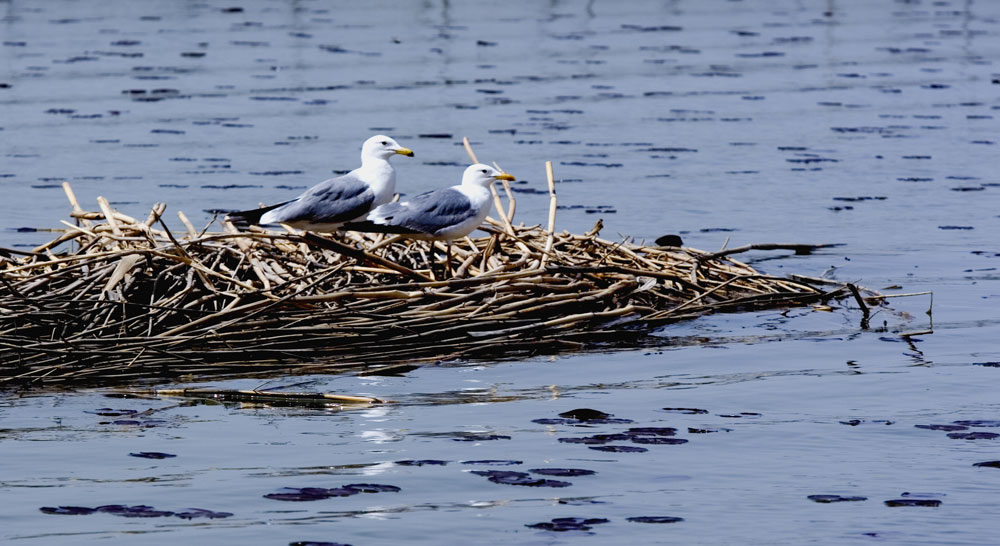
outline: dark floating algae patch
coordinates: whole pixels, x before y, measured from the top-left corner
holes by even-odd
[[[949,438],[961,440],[990,440],[1000,438],[1000,433],[982,432],[977,431],[975,432],[954,432],[947,435]]]
[[[395,464],[401,466],[443,466],[447,465],[449,461],[441,460],[427,459],[425,460],[405,460],[395,461],[394,465]]]
[[[902,499],[893,499],[884,501],[884,505],[891,507],[937,507],[941,505],[942,501],[935,499],[904,498]]]
[[[525,472],[494,470],[471,470],[470,473],[485,477],[491,482],[500,484],[526,486],[531,487],[549,487],[560,488],[572,486],[570,482],[540,478],[536,478]]]
[[[539,468],[537,469],[530,469],[529,472],[544,475],[564,477],[571,477],[591,475],[596,474],[596,471],[586,469],[566,468]]]
[[[161,459],[172,458],[177,457],[177,455],[168,453],[160,452],[130,452],[129,456],[140,458],[153,459]]]
[[[336,497],[345,497],[363,493],[399,492],[401,488],[397,486],[382,484],[350,484],[339,487],[331,488],[314,487],[294,488],[286,487],[274,492],[263,495],[264,498],[281,501],[300,502],[316,501]]]
[[[663,524],[670,523],[675,523],[684,521],[685,518],[673,516],[632,516],[625,519],[630,522],[643,523]]]
[[[939,431],[947,431],[949,432],[966,430],[970,427],[961,425],[934,424],[924,425],[919,424],[914,426],[918,428]]]
[[[671,407],[662,408],[662,411],[673,413],[688,414],[692,415],[699,414],[707,414],[708,410],[696,408],[687,408]]]
[[[818,503],[822,503],[853,502],[867,501],[867,497],[861,496],[845,496],[830,494],[816,494],[807,496],[808,499]]]
[[[556,532],[579,531],[589,531],[593,525],[608,523],[610,520],[602,518],[561,517],[563,518],[554,518],[548,522],[542,522],[531,524],[526,524],[525,527],[536,529]]]
[[[598,446],[587,446],[593,450],[614,453],[639,453],[646,452],[649,450],[643,447],[622,445],[600,445]]]
[[[975,419],[977,420],[960,420],[954,421],[954,424],[961,426],[972,427],[1000,427],[1000,420]]]
[[[133,518],[176,517],[184,519],[195,519],[199,518],[218,519],[231,517],[234,513],[226,512],[219,512],[196,508],[189,508],[184,511],[173,511],[159,510],[147,505],[137,505],[133,506],[123,505],[103,505],[92,508],[80,506],[61,506],[55,507],[47,506],[41,507],[40,511],[47,514],[64,515],[87,515],[95,513],[106,513],[122,517]]]

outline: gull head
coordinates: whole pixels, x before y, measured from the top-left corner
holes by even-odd
[[[482,164],[473,164],[466,169],[463,174],[462,185],[471,186],[479,186],[487,188],[496,180],[501,180],[514,181],[515,177],[510,174],[502,172],[488,165]]]
[[[414,154],[412,150],[402,147],[393,138],[383,135],[376,135],[365,141],[362,148],[362,160],[369,158],[376,158],[386,160],[396,154],[412,157]]]

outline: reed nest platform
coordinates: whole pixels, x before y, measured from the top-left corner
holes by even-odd
[[[0,386],[27,383],[54,385],[129,384],[142,380],[282,372],[309,373],[361,370],[376,371],[446,359],[477,359],[577,349],[601,343],[632,343],[660,325],[712,313],[815,304],[851,295],[850,287],[816,279],[768,276],[730,257],[747,247],[714,253],[601,238],[600,222],[586,234],[554,230],[555,193],[548,227],[513,225],[513,195],[482,237],[454,241],[450,276],[445,275],[443,242],[384,241],[381,236],[350,232],[323,236],[311,233],[239,232],[228,223],[210,224],[216,231],[196,230],[181,213],[186,232],[173,234],[162,218],[165,207],[158,203],[144,221],[117,212],[101,197],[98,211],[84,211],[64,185],[74,209],[63,233],[31,251],[0,250]],[[813,249],[812,245],[760,245],[764,248]]]

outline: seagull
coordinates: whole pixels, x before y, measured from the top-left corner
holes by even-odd
[[[409,200],[384,204],[372,210],[365,221],[348,223],[343,228],[358,231],[399,234],[405,238],[447,242],[446,264],[450,267],[451,241],[467,235],[480,226],[491,209],[492,197],[489,188],[495,180],[515,181],[515,177],[484,164],[472,164],[464,172],[461,184],[420,194]]]
[[[299,229],[323,232],[334,232],[347,222],[364,219],[371,210],[392,200],[395,194],[395,172],[388,160],[396,154],[414,157],[413,151],[400,145],[389,136],[375,135],[364,142],[361,153],[362,166],[342,176],[325,180],[307,190],[295,199],[277,204],[252,210],[230,213],[225,219],[240,227],[255,224],[265,227],[276,228],[282,223]]]

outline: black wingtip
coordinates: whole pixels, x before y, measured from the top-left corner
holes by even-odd
[[[261,217],[268,212],[288,203],[286,202],[281,203],[260,208],[230,213],[226,215],[225,220],[231,223],[237,228],[241,230],[246,230],[252,225],[259,225]]]

